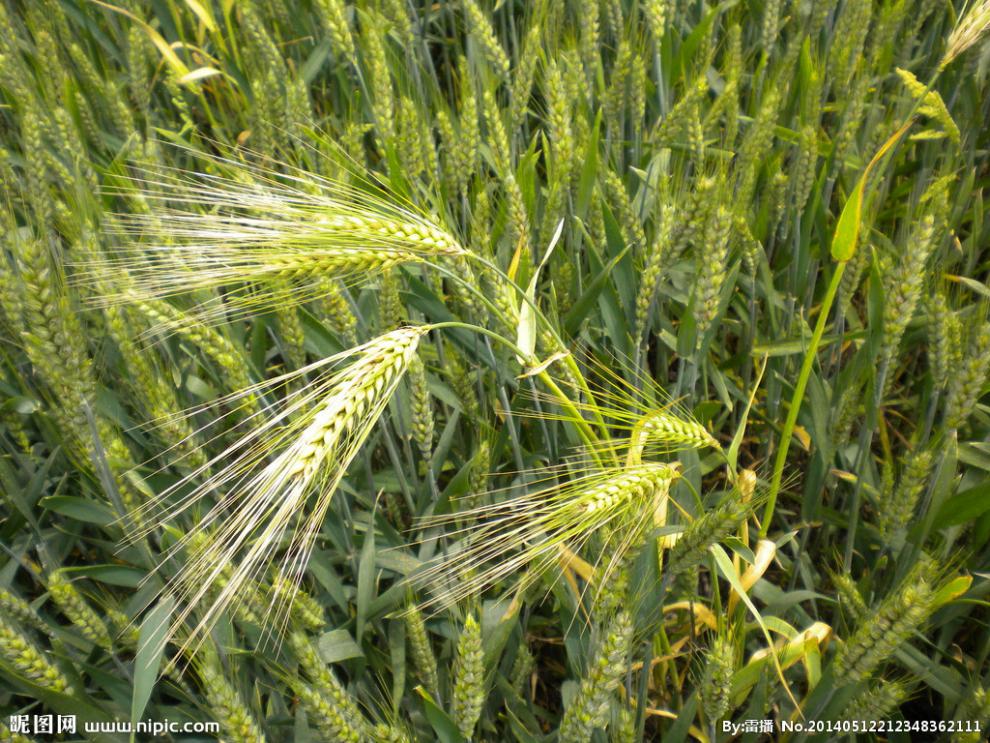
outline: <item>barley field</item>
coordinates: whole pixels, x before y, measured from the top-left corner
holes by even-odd
[[[981,0],[0,0],[0,741],[484,742],[987,741],[990,709],[990,62],[990,2]]]

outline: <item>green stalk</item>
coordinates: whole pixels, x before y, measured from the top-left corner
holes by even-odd
[[[783,470],[786,463],[788,450],[803,398],[817,354],[818,349],[836,296],[847,261],[840,261],[836,267],[822,303],[810,343],[805,353],[797,382],[795,386],[776,455],[768,498],[761,523],[759,538],[766,538],[769,529],[782,480]]]
[[[920,107],[921,97],[897,131],[886,140],[867,165],[843,208],[836,225],[830,252],[836,263],[836,268],[823,300],[810,344],[805,354],[782,432],[780,444],[776,456],[770,489],[760,530],[760,538],[766,538],[781,485],[783,470],[791,439],[805,391],[821,340],[846,264],[855,255],[861,223],[861,217],[868,179],[872,170],[901,139],[912,125],[914,112]],[[934,78],[927,86],[933,86]]]

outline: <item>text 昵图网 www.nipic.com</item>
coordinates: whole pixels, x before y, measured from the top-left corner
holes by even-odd
[[[118,720],[100,721],[83,721],[79,724],[75,715],[23,715],[11,715],[7,723],[11,733],[28,734],[56,734],[65,733],[76,734],[80,727],[83,733],[144,733],[156,736],[181,733],[218,733],[220,728],[219,723],[215,722],[188,721],[182,722],[167,720],[144,720],[135,722]]]

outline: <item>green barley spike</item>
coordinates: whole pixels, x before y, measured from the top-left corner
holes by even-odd
[[[933,452],[928,449],[921,449],[907,455],[900,478],[889,500],[881,504],[879,528],[884,538],[889,539],[908,527],[914,515],[915,508],[925,488],[933,462]]]
[[[47,654],[41,650],[9,620],[0,612],[0,655],[15,672],[37,685],[58,693],[69,695],[73,694],[68,681],[59,669],[48,659]]]
[[[589,86],[594,87],[598,69],[601,63],[600,38],[600,4],[595,0],[588,2],[581,3],[578,15],[580,51],[585,74]]]
[[[629,707],[622,707],[618,714],[617,723],[611,731],[609,740],[615,743],[636,743],[638,739],[635,722],[635,716]]]
[[[0,615],[6,616],[17,621],[22,625],[30,627],[50,636],[54,634],[53,630],[49,627],[33,609],[28,602],[4,588],[0,588]]]
[[[645,17],[647,22],[647,26],[654,39],[655,43],[659,44],[663,38],[669,18],[670,4],[670,0],[645,0],[641,5]]]
[[[539,57],[538,51],[541,30],[538,23],[534,23],[527,32],[523,44],[519,62],[514,71],[512,78],[510,98],[510,118],[511,130],[514,131],[522,124],[532,91],[537,62]]]
[[[485,58],[498,75],[504,79],[508,79],[510,68],[510,62],[504,50],[495,35],[493,27],[490,21],[474,0],[462,0],[468,32],[472,39],[477,43]]]
[[[960,360],[960,341],[962,332],[961,321],[949,305],[946,296],[940,291],[935,291],[926,296],[926,311],[928,322],[928,357],[932,380],[938,389],[944,388],[949,379],[949,370],[955,368]]]
[[[882,363],[889,365],[893,360],[898,350],[901,339],[914,313],[920,299],[925,275],[924,267],[933,249],[934,216],[930,214],[925,216],[913,230],[900,260],[895,262],[884,283],[883,340],[881,351]]]
[[[11,730],[4,721],[0,720],[0,743],[34,743],[31,739],[20,733],[16,733]]]
[[[833,34],[834,42],[830,49],[828,60],[828,77],[832,80],[833,88],[840,90],[846,87],[862,57],[863,48],[870,26],[873,4],[872,0],[847,0],[843,4],[838,16]]]
[[[914,570],[900,586],[887,596],[878,608],[866,617],[838,653],[834,661],[835,676],[847,683],[854,683],[868,677],[900,647],[924,622],[932,612],[935,592],[929,581],[921,574],[923,570]]]
[[[395,138],[395,99],[392,80],[386,58],[383,33],[384,19],[372,11],[367,13],[362,24],[362,55],[364,59],[371,95],[376,126],[384,142],[391,143]]]
[[[536,660],[526,643],[520,645],[519,649],[510,673],[510,685],[525,699],[529,698],[531,682]]]
[[[407,732],[398,726],[384,723],[379,723],[372,729],[372,740],[376,743],[412,743],[412,740]]]
[[[700,688],[702,707],[709,722],[713,723],[724,718],[730,707],[731,684],[734,672],[734,651],[730,638],[720,635],[714,640],[709,651]]]
[[[727,207],[719,205],[709,219],[702,237],[702,249],[697,252],[698,272],[695,289],[694,310],[698,342],[700,344],[716,316],[722,289],[728,272],[728,259],[733,218]]]
[[[854,698],[842,713],[843,719],[854,720],[879,720],[886,719],[910,697],[914,685],[903,681],[888,681],[880,680],[866,692]]]
[[[454,675],[454,685],[451,704],[453,720],[464,737],[469,740],[473,740],[473,733],[481,714],[485,699],[485,682],[484,653],[482,645],[481,627],[470,613],[466,619],[457,646],[457,662]]]
[[[413,663],[413,669],[422,682],[425,689],[435,700],[439,700],[439,685],[437,663],[422,614],[416,606],[411,604],[403,616]]]
[[[225,677],[218,659],[210,652],[210,658],[200,666],[198,672],[208,707],[214,718],[220,725],[224,733],[224,740],[230,743],[264,743],[265,738],[258,724],[236,690]]]
[[[353,726],[346,713],[336,707],[332,698],[327,698],[299,680],[292,682],[294,691],[321,740],[325,743],[361,743],[365,740],[360,729]]]
[[[609,201],[619,220],[628,243],[638,250],[644,249],[647,241],[640,219],[635,213],[625,185],[619,175],[613,169],[606,169],[604,173],[605,186]]]
[[[762,28],[761,29],[761,44],[764,54],[769,57],[773,48],[776,43],[778,35],[780,23],[781,0],[767,0],[764,5]]]
[[[319,303],[320,311],[333,331],[340,335],[346,347],[356,345],[356,319],[339,282],[328,278],[324,277],[320,279],[321,298]]]
[[[857,624],[863,622],[869,613],[869,609],[856,583],[847,573],[832,573],[832,582],[835,587],[840,607],[852,623]]]
[[[385,0],[383,4],[383,10],[394,27],[403,48],[411,51],[414,47],[415,40],[413,25],[408,9],[404,0]]]
[[[414,356],[407,372],[410,390],[410,410],[412,433],[413,439],[418,449],[424,465],[429,462],[432,456],[434,429],[434,419],[430,393],[424,365],[419,356]]]
[[[668,573],[674,576],[693,567],[701,562],[711,546],[731,535],[748,515],[750,509],[747,505],[729,497],[714,509],[695,519],[681,534],[668,556],[665,568]]]
[[[984,322],[977,328],[969,345],[968,352],[950,380],[945,415],[945,426],[953,431],[964,425],[979,397],[990,370],[990,323]]]
[[[288,643],[299,663],[301,668],[310,681],[313,694],[332,710],[331,720],[338,739],[354,743],[363,741],[368,725],[352,697],[340,683],[321,657],[311,640],[303,632],[292,632],[288,638]]]
[[[627,656],[632,637],[633,627],[630,615],[625,611],[620,611],[607,626],[593,655],[577,693],[565,711],[558,732],[558,740],[562,743],[586,743],[596,729],[602,728],[608,723],[610,700],[626,672]]]
[[[92,609],[73,583],[66,578],[61,570],[57,570],[48,576],[48,590],[52,599],[62,612],[75,626],[79,628],[84,637],[103,649],[109,650],[112,644],[110,634],[105,623],[96,612]]]
[[[345,59],[356,66],[356,57],[355,44],[347,18],[343,0],[317,0],[316,4],[333,45],[334,53],[341,59]]]
[[[295,586],[285,576],[278,576],[272,586],[272,592],[276,601],[291,601],[291,615],[303,627],[309,630],[317,631],[325,627],[326,623],[323,606],[309,594]],[[264,602],[263,607],[272,602]]]
[[[974,683],[971,689],[958,706],[955,719],[963,723],[962,729],[953,733],[951,737],[952,743],[978,743],[984,739],[985,732],[990,724],[990,694],[982,684]]]
[[[655,301],[660,280],[668,242],[671,234],[673,217],[673,208],[666,204],[660,207],[660,213],[655,236],[646,253],[646,261],[640,276],[640,285],[637,295],[635,307],[635,321],[636,335],[637,339],[643,339],[646,331],[651,309]]]

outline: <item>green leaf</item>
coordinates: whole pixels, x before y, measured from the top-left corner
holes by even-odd
[[[591,310],[603,289],[606,285],[615,268],[629,250],[629,246],[627,246],[607,264],[589,284],[581,296],[572,306],[564,318],[563,326],[566,334],[573,335],[578,332],[583,321]]]
[[[330,664],[353,658],[363,657],[364,653],[353,639],[348,631],[343,629],[338,629],[322,634],[318,641],[320,655],[324,661]]]
[[[376,557],[375,534],[374,513],[370,513],[368,519],[368,523],[359,559],[357,575],[357,611],[355,635],[357,642],[361,641],[366,620],[367,620],[369,607],[374,596],[376,567]]]
[[[304,81],[308,84],[314,80],[330,53],[332,46],[330,39],[323,39],[313,50],[300,69],[300,75]]]
[[[174,605],[174,598],[166,595],[160,599],[141,624],[134,666],[134,681],[131,712],[132,724],[141,718],[156,683],[161,662],[166,645],[166,637],[171,622]]]
[[[986,482],[964,491],[946,500],[938,511],[933,522],[933,528],[937,530],[969,522],[990,511],[990,482]]]
[[[439,708],[430,695],[421,687],[415,687],[417,691],[423,699],[425,714],[440,743],[467,743],[454,722],[443,710]]]
[[[738,453],[742,443],[745,433],[749,414],[753,404],[767,366],[767,361],[765,356],[759,369],[755,380],[752,385],[752,389],[735,434],[726,455],[730,471],[735,472],[738,460]]]
[[[106,526],[116,521],[117,517],[109,507],[101,503],[79,497],[69,496],[50,496],[40,500],[40,505],[50,510],[78,521]]]
[[[846,262],[855,255],[860,229],[867,182],[872,169],[909,129],[914,120],[909,119],[883,144],[868,164],[843,208],[834,231],[831,252],[833,259],[839,262]]]
[[[147,575],[146,571],[131,566],[107,564],[64,569],[64,572],[85,576],[109,585],[119,586],[129,588],[138,588]]]

